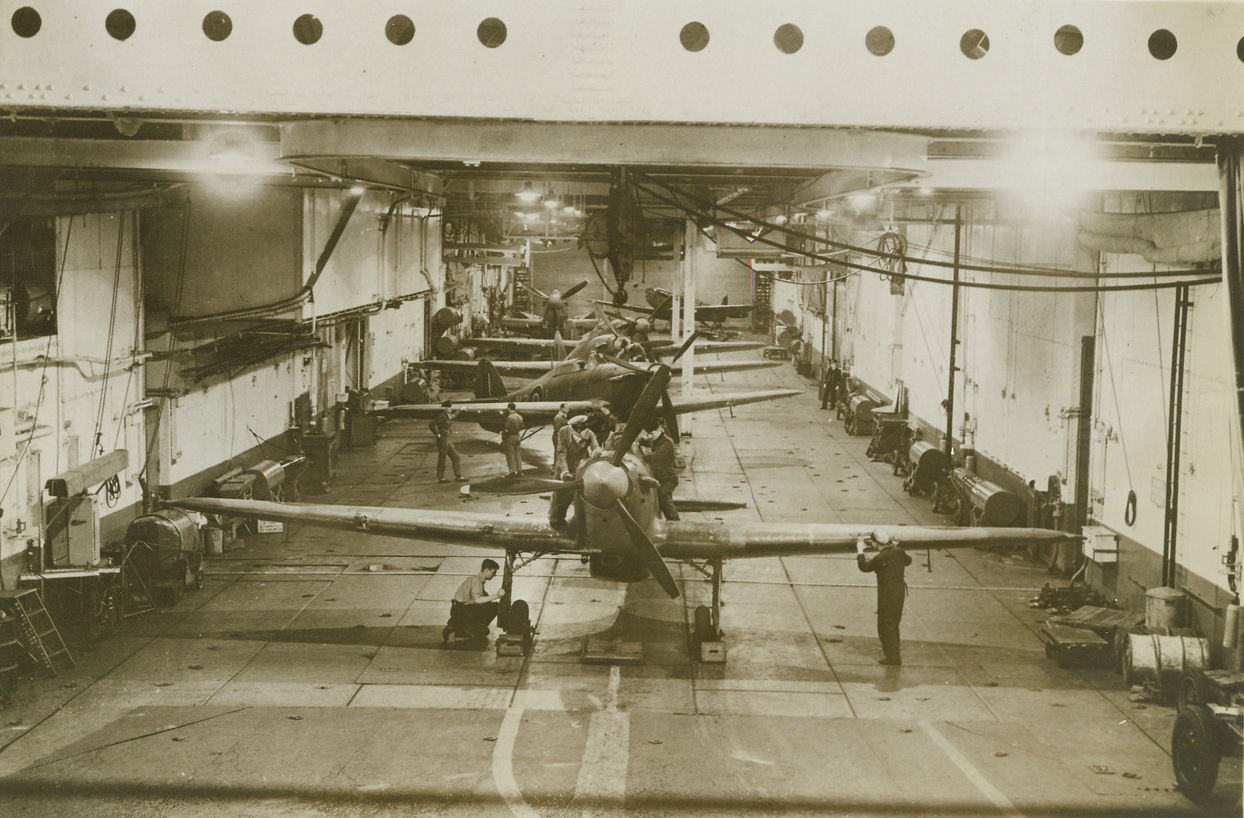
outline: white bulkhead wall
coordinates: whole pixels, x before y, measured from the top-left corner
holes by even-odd
[[[1167,446],[1175,291],[1169,290],[1116,294],[1102,299],[1098,345],[1098,369],[1093,428],[1092,514],[1099,522],[1161,555],[1164,538]],[[1234,378],[1224,300],[1228,296],[1222,284],[1192,287],[1186,346],[1178,496],[1177,561],[1186,570],[1225,587],[1220,558],[1226,554],[1232,529],[1234,475],[1241,465],[1232,462]],[[1155,269],[1137,256],[1105,256],[1107,268],[1118,271]],[[1136,519],[1129,525],[1125,515],[1129,490],[1136,492]]]
[[[953,432],[957,441],[964,433],[964,412],[969,413],[967,445],[1043,490],[1049,474],[1061,477],[1065,502],[1074,500],[1076,415],[1079,398],[1081,337],[1096,336],[1095,384],[1089,488],[1091,522],[1107,526],[1158,555],[1162,553],[1166,475],[1166,438],[1175,291],[1169,289],[1095,294],[1018,292],[962,288]],[[1232,527],[1232,476],[1241,466],[1231,461],[1232,367],[1222,285],[1194,286],[1188,327],[1179,495],[1178,561],[1186,572],[1225,586],[1220,560],[1228,548]],[[908,281],[904,296],[890,294],[889,284],[870,272],[852,276],[839,292],[839,311],[846,316],[842,342],[854,373],[893,397],[893,333],[901,333],[901,378],[909,390],[910,412],[939,431],[944,430],[950,320],[950,286]],[[1004,207],[997,219],[966,221],[962,251],[965,264],[989,262],[1095,270],[1095,256],[1077,246],[1075,220],[1025,211],[1009,215]],[[909,273],[949,281],[952,271],[915,263],[929,247],[928,258],[952,259],[953,221],[948,226],[907,225]],[[1044,286],[1085,286],[1093,279],[1038,278],[963,271],[962,279]],[[1169,269],[1134,256],[1105,255],[1102,269],[1112,272],[1154,272]],[[1131,526],[1124,518],[1129,490],[1137,493],[1137,515]],[[1100,279],[1102,285],[1137,284],[1137,279]],[[903,300],[896,327],[894,300]]]
[[[327,382],[322,384],[321,396],[329,401],[346,388],[369,389],[400,375],[404,360],[418,360],[423,348],[423,300],[413,297],[422,293],[430,297],[433,282],[441,290],[443,278],[440,233],[440,217],[416,202],[401,202],[389,213],[397,195],[385,192],[364,193],[314,287],[314,302],[304,306],[303,320],[361,307],[371,307],[363,336],[365,377],[360,381],[357,370],[357,347],[350,348],[347,366],[345,346],[359,343],[351,331],[335,333],[339,348],[333,356],[318,355],[326,361]],[[314,274],[316,264],[352,192],[341,190],[306,191],[304,202],[304,281]]]
[[[0,402],[8,409],[2,441],[7,450],[0,452],[0,507],[4,509],[2,548],[6,578],[12,578],[13,558],[25,548],[26,539],[41,540],[45,480],[107,452],[124,448],[129,454],[129,467],[119,475],[121,491],[109,504],[103,493],[97,494],[99,515],[105,532],[109,531],[108,516],[131,513],[142,499],[138,479],[146,457],[141,404],[146,390],[136,241],[138,213],[128,212],[68,216],[56,220],[57,334],[2,345],[0,372]]]

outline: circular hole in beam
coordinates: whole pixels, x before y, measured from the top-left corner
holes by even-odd
[[[14,12],[11,18],[11,25],[14,32],[22,38],[30,38],[35,36],[41,28],[42,23],[40,14],[34,9],[30,7],[21,7]]]
[[[793,24],[783,24],[776,29],[773,40],[775,45],[783,54],[793,54],[799,51],[804,45],[804,35],[800,28]]]
[[[415,25],[408,16],[399,14],[391,17],[386,24],[385,31],[386,38],[394,45],[402,46],[411,43],[415,34]]]
[[[480,23],[477,29],[477,37],[482,45],[489,48],[496,48],[502,45],[506,40],[508,33],[505,23],[498,18],[492,17],[486,19]]]
[[[963,34],[960,41],[960,50],[968,59],[978,60],[987,55],[990,47],[988,35],[980,29],[971,29]]]
[[[313,14],[303,14],[296,19],[293,25],[293,33],[295,38],[304,45],[314,44],[320,40],[323,34],[323,23]]]
[[[701,51],[709,44],[709,30],[700,22],[691,22],[683,26],[680,32],[679,38],[684,49],[693,53]]]
[[[883,25],[872,28],[865,36],[865,45],[869,52],[877,56],[884,56],[890,54],[895,45],[895,38],[891,30]]]
[[[1148,39],[1148,51],[1156,60],[1167,60],[1174,56],[1178,47],[1177,39],[1171,31],[1164,29],[1160,29],[1153,32]]]
[[[133,35],[136,29],[136,22],[132,13],[124,9],[116,9],[108,14],[105,23],[106,29],[110,36],[119,41],[124,41]]]
[[[220,42],[228,38],[232,31],[233,25],[230,16],[222,11],[217,10],[208,13],[204,18],[202,24],[202,29],[206,37],[215,42]]]
[[[1082,49],[1084,42],[1083,34],[1079,28],[1073,25],[1062,25],[1054,34],[1054,45],[1059,52],[1068,56],[1077,54]]]

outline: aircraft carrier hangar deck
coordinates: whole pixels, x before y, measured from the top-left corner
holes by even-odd
[[[965,550],[918,555],[909,569],[903,667],[878,666],[874,578],[858,571],[852,555],[727,562],[723,594],[724,663],[693,662],[687,641],[692,607],[705,601],[710,583],[694,570],[673,565],[683,597],[669,600],[651,579],[630,586],[593,580],[577,558],[541,558],[519,571],[514,594],[529,601],[538,633],[528,656],[442,645],[448,598],[488,551],[293,526],[285,532],[246,536],[206,562],[204,587],[167,610],[131,617],[67,672],[22,686],[3,718],[0,781],[5,815],[303,816],[856,815],[1162,816],[1204,814],[1175,789],[1168,747],[1175,710],[1132,693],[1119,674],[1103,668],[1059,668],[1036,634],[1049,614],[1028,604],[1046,583],[1064,583],[1026,553]],[[683,447],[689,463],[679,495],[743,499],[747,509],[703,515],[723,519],[943,524],[927,498],[908,496],[889,466],[865,457],[868,438],[848,436],[805,378],[787,367],[731,376],[732,384],[807,389],[795,399],[695,415]],[[435,482],[435,447],[423,422],[390,421],[373,447],[343,450],[328,502],[546,514],[541,496],[493,498]],[[460,423],[464,471],[475,480],[505,473],[494,436]],[[584,646],[591,637],[618,640],[616,661],[584,662]],[[540,433],[523,447],[530,469],[548,461],[548,434]],[[1230,791],[1219,796],[1224,815],[1234,809]]]

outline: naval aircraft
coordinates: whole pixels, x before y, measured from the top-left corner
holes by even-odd
[[[721,587],[723,564],[727,560],[783,556],[855,553],[858,544],[878,546],[888,543],[909,550],[1053,543],[1079,539],[1073,534],[1040,528],[881,526],[862,524],[668,521],[660,517],[656,480],[632,447],[644,429],[651,427],[671,376],[670,368],[658,364],[650,375],[612,452],[582,462],[571,482],[549,481],[549,488],[573,491],[573,516],[569,524],[558,529],[541,520],[466,511],[288,503],[195,497],[167,503],[173,507],[215,514],[317,526],[373,535],[455,543],[494,549],[505,555],[499,625],[529,650],[534,634],[526,601],[511,599],[513,571],[544,555],[577,554],[586,561],[594,578],[630,583],[653,578],[671,598],[678,598],[681,591],[666,562],[687,562],[712,577],[712,605],[696,607],[693,636],[697,642],[720,641]]]

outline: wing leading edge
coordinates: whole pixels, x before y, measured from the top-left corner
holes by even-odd
[[[731,559],[802,555],[853,554],[860,539],[875,544],[894,542],[906,550],[936,549],[962,547],[992,547],[1038,543],[1051,544],[1080,540],[1077,535],[1047,529],[1031,528],[1002,528],[803,523],[709,523],[676,521],[667,523],[653,538],[663,557],[675,559]]]
[[[511,517],[499,514],[469,513],[421,509],[312,504],[295,504],[215,498],[188,498],[165,503],[176,508],[239,517],[248,517],[401,538],[465,544],[488,548],[546,552],[581,551],[573,537],[563,536],[545,522]]]

